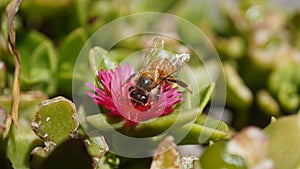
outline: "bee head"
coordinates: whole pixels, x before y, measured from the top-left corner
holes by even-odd
[[[148,102],[148,96],[146,95],[145,94],[142,90],[135,89],[134,87],[130,87],[129,90],[129,96],[131,99],[133,101],[138,104],[138,103],[144,105]]]

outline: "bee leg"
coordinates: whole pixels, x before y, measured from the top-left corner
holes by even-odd
[[[170,77],[166,79],[169,83],[170,82],[176,83],[180,86],[186,89],[188,92],[192,93],[192,92],[189,87],[186,83],[178,79],[177,79]]]

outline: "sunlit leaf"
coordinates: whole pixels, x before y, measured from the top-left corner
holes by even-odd
[[[298,136],[300,129],[300,116],[298,115],[290,115],[292,116],[288,116],[279,118],[274,122],[268,125],[264,130],[264,132],[268,135],[270,144],[268,150],[268,157],[269,157],[274,161],[276,168],[294,169],[295,168],[299,167],[300,161],[300,148],[299,150],[300,144],[300,139]]]
[[[43,101],[39,106],[39,107],[35,114],[31,124],[32,128],[38,136],[47,142],[53,142],[57,144],[73,136],[78,127],[79,123],[75,113],[76,111],[75,105],[70,101],[62,97],[57,97],[50,100]]]
[[[202,144],[207,143],[210,141],[216,141],[224,139],[228,137],[229,135],[229,129],[227,125],[223,122],[218,120],[208,120],[201,124],[194,124],[190,123],[183,126],[183,129],[187,130],[190,129],[189,133],[187,135],[180,143],[181,144]]]
[[[117,66],[117,62],[111,58],[107,56],[107,54],[108,52],[104,49],[100,47],[95,47],[91,49],[90,48],[89,55],[89,60],[91,69],[95,76],[97,76],[100,69],[108,70],[113,69],[115,69]]]
[[[209,146],[201,156],[200,159],[200,164],[202,168],[203,169],[221,169],[225,168],[230,169],[245,169],[247,168],[245,163],[243,159],[239,156],[231,154],[226,151],[226,142],[222,141],[220,142],[214,143],[213,145]]]

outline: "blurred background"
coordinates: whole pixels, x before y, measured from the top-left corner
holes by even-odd
[[[202,31],[208,38],[217,51],[222,62],[225,75],[227,88],[225,113],[226,117],[225,122],[234,130],[238,131],[247,126],[252,125],[263,127],[270,123],[271,117],[281,117],[299,112],[300,102],[300,1],[272,0],[268,1],[252,0],[232,1],[210,0],[167,0],[163,1],[157,0],[148,1],[130,0],[126,1],[118,0],[36,0],[24,0],[15,20],[16,32],[16,43],[21,55],[21,64],[20,81],[21,93],[30,93],[30,91],[40,91],[29,96],[36,102],[56,96],[63,96],[72,99],[72,81],[74,65],[81,49],[90,36],[106,24],[121,17],[139,12],[157,12],[173,14],[192,23]],[[14,60],[7,47],[7,19],[5,13],[5,6],[10,2],[7,0],[0,0],[0,7],[0,98],[2,104],[7,102],[5,96],[11,96],[14,67]],[[143,49],[146,42],[137,43],[129,40],[129,43],[117,45],[111,52],[120,61],[129,54],[138,49]],[[188,34],[182,36],[193,36]]]
[[[17,44],[21,54],[22,65],[20,78],[21,82],[21,91],[41,90],[50,97],[61,95],[71,98],[71,90],[70,86],[74,64],[79,53],[86,40],[96,31],[106,24],[121,17],[139,12],[159,12],[172,14],[180,17],[192,23],[205,33],[217,51],[223,64],[227,79],[227,99],[226,106],[233,115],[233,126],[240,128],[250,124],[264,126],[268,123],[271,116],[277,117],[288,114],[294,113],[299,109],[300,99],[300,70],[299,61],[300,37],[299,28],[300,24],[299,1],[252,1],[248,0],[238,1],[204,1],[200,0],[180,1],[169,0],[165,1],[117,1],[67,0],[59,1],[25,0],[16,18]],[[4,0],[0,1],[1,17],[0,52],[1,66],[1,80],[1,93],[5,95],[5,88],[10,88],[14,67],[13,58],[9,54],[6,42],[7,38],[7,28],[5,12],[5,6],[9,1]],[[119,44],[111,53],[118,57],[118,61],[135,50],[144,48],[146,42],[136,43],[132,41],[129,43]],[[182,36],[191,36],[187,34]]]

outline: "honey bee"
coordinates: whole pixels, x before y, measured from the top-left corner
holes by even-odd
[[[191,91],[186,83],[171,76],[177,72],[189,61],[190,57],[188,53],[177,54],[173,54],[165,50],[163,50],[164,46],[164,41],[159,37],[155,37],[151,42],[147,48],[144,60],[143,66],[140,71],[133,74],[127,79],[125,83],[127,83],[132,80],[132,86],[128,88],[129,92],[128,96],[131,102],[134,107],[140,110],[146,110],[150,106],[153,101],[157,101],[159,99],[161,92],[161,85],[164,83],[176,83],[180,86],[184,88],[191,93]]]

